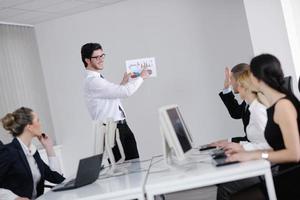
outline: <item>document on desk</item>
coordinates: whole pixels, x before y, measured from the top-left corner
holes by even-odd
[[[153,57],[149,57],[151,58],[141,58],[137,59],[129,60],[126,61],[126,69],[127,73],[132,73],[132,77],[134,78],[140,76],[141,71],[144,69],[148,70],[150,77],[157,77],[157,71],[156,67],[155,58]]]

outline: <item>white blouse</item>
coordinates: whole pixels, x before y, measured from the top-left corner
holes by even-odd
[[[15,200],[18,196],[14,194],[14,193],[9,190],[1,188],[0,189],[0,200]]]
[[[33,156],[37,150],[35,146],[32,144],[31,143],[29,149],[22,141],[22,140],[17,137],[18,140],[21,145],[21,146],[29,164],[33,179],[33,187],[32,198],[35,199],[37,194],[36,187],[39,181],[40,181],[41,175],[37,164],[34,157]]]
[[[266,107],[255,99],[249,106],[250,116],[249,123],[247,127],[246,126],[247,137],[250,142],[245,141],[241,141],[240,143],[246,151],[258,150],[269,149],[271,148],[267,142],[264,136],[264,133],[267,121],[267,116]]]

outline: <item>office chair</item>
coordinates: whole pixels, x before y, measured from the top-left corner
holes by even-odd
[[[292,93],[294,93],[293,90],[293,83],[292,76],[287,76],[285,77],[284,78],[284,82],[283,87]]]
[[[53,147],[55,148],[54,149],[56,156],[58,159],[59,164],[60,168],[62,174],[64,174],[64,169],[62,155],[62,147],[61,145],[57,145]],[[38,151],[42,160],[48,165],[49,165],[49,162],[47,154],[45,149],[39,149]],[[55,186],[56,185],[47,181],[45,181],[44,188],[45,188],[45,192],[49,190],[49,187],[51,190],[51,188]]]
[[[273,174],[274,188],[275,186],[276,195],[278,200],[293,199],[297,196],[299,197],[300,195],[299,184],[298,182],[291,182],[291,177],[295,178],[297,176],[296,180],[300,180],[300,164],[293,166],[279,172],[274,172]],[[260,177],[260,183],[258,183],[242,190],[233,195],[232,194],[231,200],[237,200],[241,199],[246,200],[250,200],[254,199],[259,200],[269,200],[265,180]]]
[[[299,75],[298,84],[298,89],[300,93],[300,77]]]

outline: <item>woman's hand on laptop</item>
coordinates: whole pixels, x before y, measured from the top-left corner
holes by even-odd
[[[238,143],[231,142],[227,144],[223,147],[223,148],[226,154],[227,155],[228,155],[236,153],[245,151],[242,145]]]
[[[214,146],[219,148],[222,148],[231,142],[228,142],[228,140],[220,140],[215,142],[214,142],[209,145]]]
[[[242,162],[244,161],[255,160],[260,159],[260,157],[261,153],[258,151],[253,151],[249,152],[245,151],[243,152],[235,153],[230,155],[226,155],[228,156],[226,160],[226,162],[231,162],[238,161]]]

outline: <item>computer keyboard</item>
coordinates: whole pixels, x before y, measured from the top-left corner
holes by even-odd
[[[199,147],[199,151],[203,151],[217,148],[216,146],[212,146],[209,144],[205,144],[207,145],[203,145]]]
[[[215,164],[217,167],[231,164],[238,163],[238,161],[226,161],[227,157],[227,155],[226,155],[224,150],[222,149],[216,149],[216,151],[215,149],[211,155],[213,159]]]
[[[227,157],[224,150],[222,149],[217,149],[213,151],[211,155],[214,159],[222,158],[226,158]]]

